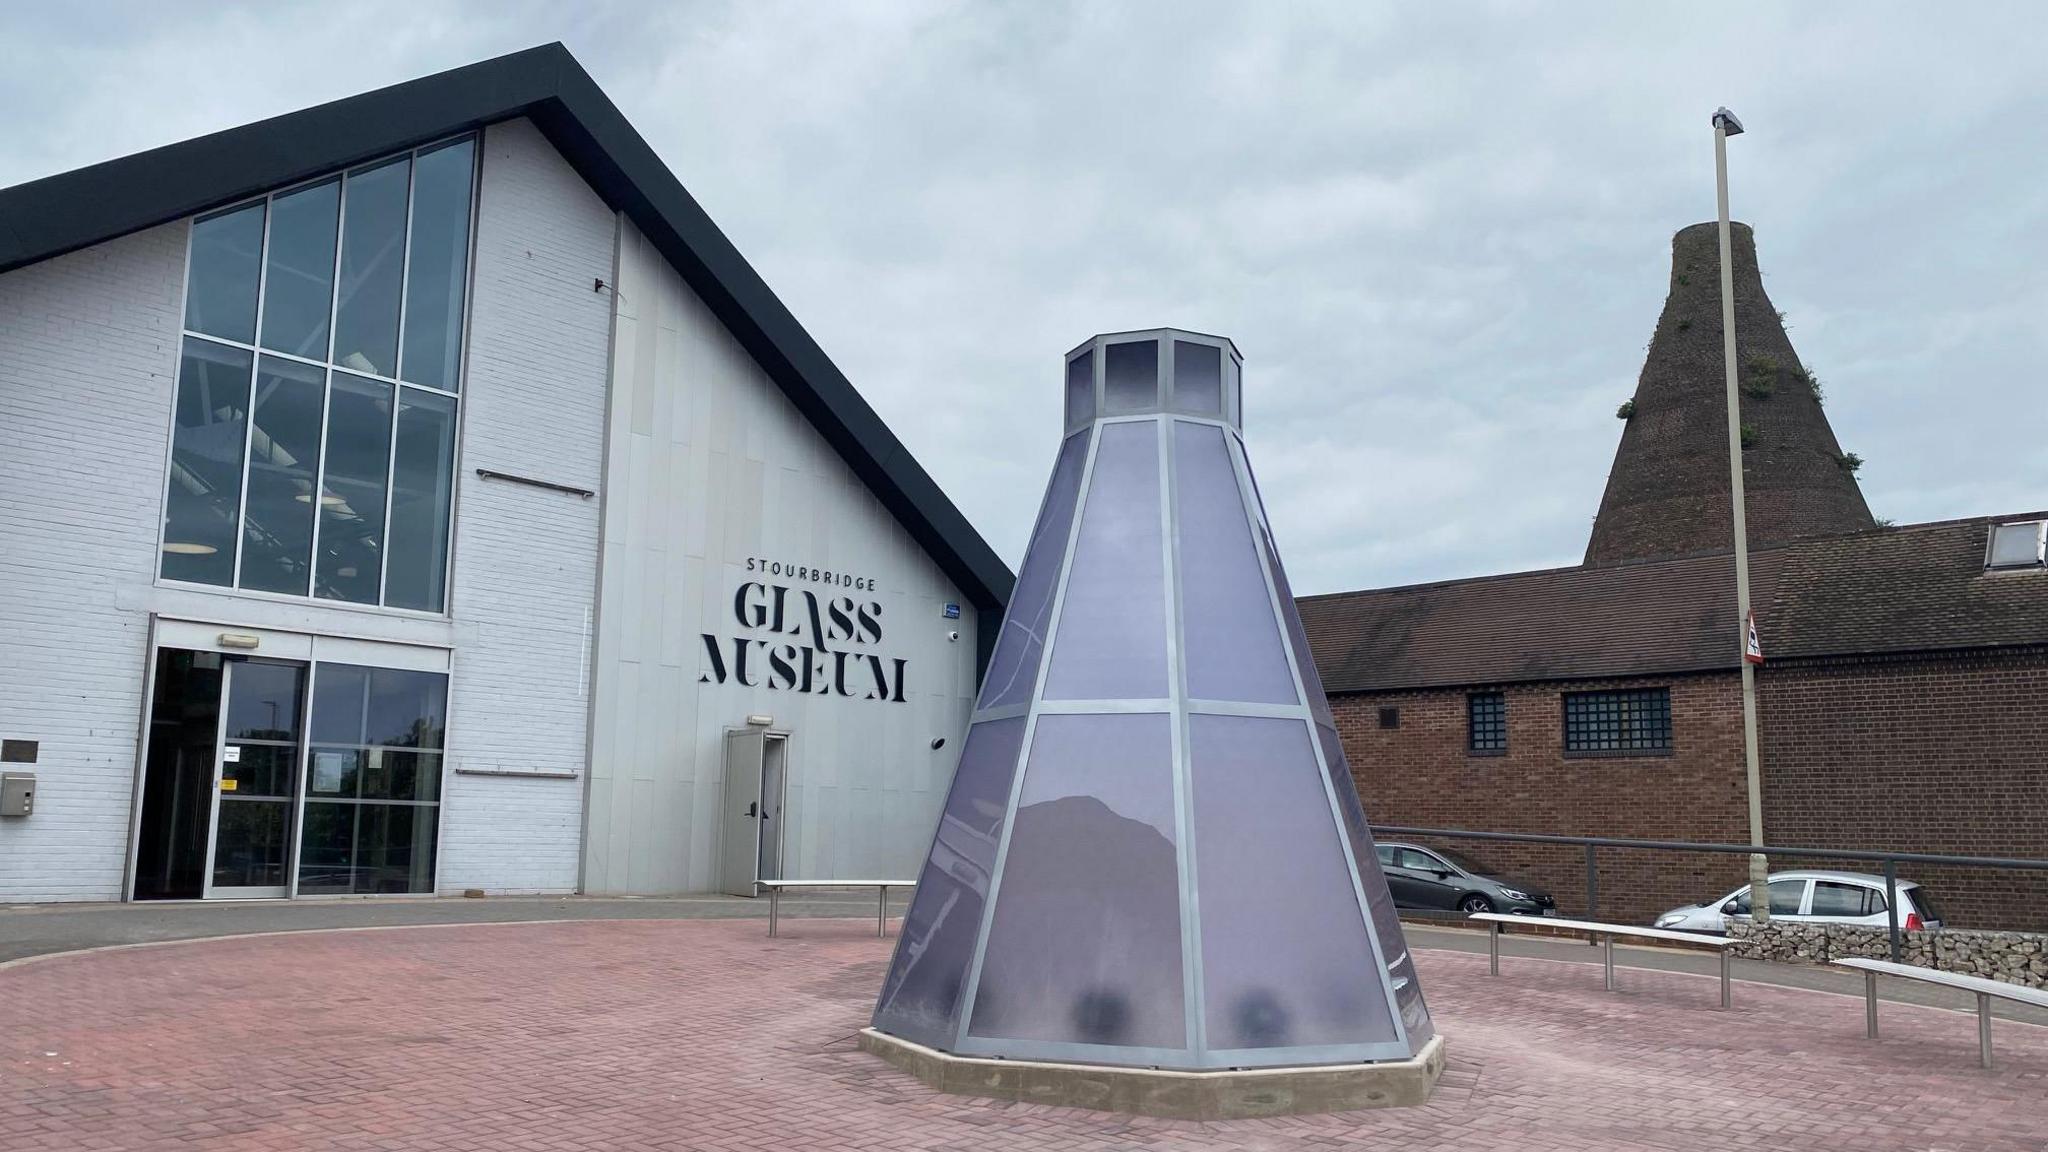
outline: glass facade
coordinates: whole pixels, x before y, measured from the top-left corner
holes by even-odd
[[[195,220],[190,239],[183,342],[161,548],[163,579],[438,613],[445,607],[462,337],[471,232],[476,141],[466,137],[360,167]]]
[[[1237,356],[1226,340],[1171,331],[1099,337],[1068,356],[1063,440],[936,836],[873,1018],[878,1030],[961,1055],[1201,1069],[1408,1059],[1432,1036],[1432,1024],[1235,427]]]
[[[298,874],[299,893],[415,893],[432,891],[446,706],[445,674],[322,662],[314,676],[302,846]]]

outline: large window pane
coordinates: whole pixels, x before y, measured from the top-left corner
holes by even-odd
[[[443,674],[322,662],[315,671],[304,840],[299,881],[301,891],[377,893],[426,892],[432,888],[447,679]]]
[[[1159,347],[1156,339],[1107,345],[1105,351],[1104,415],[1114,415],[1154,409],[1159,405],[1158,367]]]
[[[470,220],[473,155],[473,141],[467,139],[422,154],[416,159],[412,200],[412,231],[405,307],[403,379],[453,391],[457,388]]]
[[[197,221],[192,227],[184,325],[188,329],[246,343],[254,342],[256,311],[265,207],[259,203]]]
[[[1022,716],[979,723],[971,727],[943,811],[932,851],[920,876],[874,1016],[875,1027],[918,1043],[953,1047],[958,1009],[982,916],[1026,722]]]
[[[1176,340],[1174,347],[1174,407],[1178,410],[1208,416],[1220,416],[1222,412],[1222,348]]]
[[[455,446],[455,404],[453,399],[405,387],[401,391],[397,419],[385,597],[386,605],[437,612],[443,604]]]
[[[445,723],[447,677],[441,673],[369,667],[324,662],[319,665],[313,700],[312,740],[315,744],[437,749],[442,746]]]
[[[1302,720],[1196,714],[1189,718],[1190,765],[1198,870],[1201,947],[1207,1042],[1212,1049],[1245,1049],[1384,1042],[1396,1040],[1395,1025],[1377,977],[1377,967],[1343,851],[1340,829],[1327,798],[1306,725]]]
[[[363,743],[379,746],[434,749],[442,747],[445,722],[446,678],[443,674],[380,668],[370,671]]]
[[[1157,699],[1167,696],[1165,649],[1166,630],[1159,487],[1158,426],[1149,421],[1103,425],[1063,604],[1044,696],[1055,699]]]
[[[1367,902],[1373,931],[1377,939],[1399,1011],[1411,1045],[1420,1046],[1434,1031],[1381,863],[1385,858],[1376,848],[1337,732],[1322,722],[1317,724],[1317,741],[1323,753],[1326,776],[1337,799]]]
[[[1038,720],[1002,872],[970,1025],[971,1035],[1047,1041],[1162,1048],[1185,1047],[1178,853],[1168,716],[1159,714],[1043,715]]]
[[[325,359],[332,297],[339,181],[330,181],[275,198],[273,203],[264,292],[262,345],[267,348],[315,359]]]
[[[1035,685],[1060,570],[1065,554],[1082,470],[1086,459],[1089,435],[1085,430],[1068,438],[1061,448],[1027,551],[984,681],[979,704],[984,708],[1027,702]]]
[[[260,359],[256,385],[240,580],[240,587],[305,596],[309,586],[316,477],[326,370],[266,355]]]
[[[355,827],[361,804],[325,802],[309,799],[304,806],[298,885],[301,894],[354,892],[353,871]]]
[[[382,553],[393,386],[337,372],[333,374],[325,448],[326,460],[320,507],[320,532],[315,594],[322,597],[366,603],[377,602]]]
[[[344,201],[339,303],[336,316],[333,361],[339,366],[386,376],[395,376],[410,160],[403,158],[349,173]]]
[[[161,574],[166,579],[225,585],[232,583],[252,362],[250,352],[188,337],[184,342],[179,373],[171,467],[165,513]]]
[[[1294,704],[1298,701],[1248,517],[1222,428],[1176,420],[1174,426],[1183,639],[1188,693],[1198,699]]]
[[[1091,351],[1082,353],[1067,363],[1066,396],[1066,427],[1072,428],[1092,420],[1095,415],[1094,392],[1094,357]]]

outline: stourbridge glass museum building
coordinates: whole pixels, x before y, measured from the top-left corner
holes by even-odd
[[[914,875],[939,813],[1010,573],[567,52],[555,44],[0,191],[0,901],[174,899],[454,892],[659,894],[752,889],[756,878]]]

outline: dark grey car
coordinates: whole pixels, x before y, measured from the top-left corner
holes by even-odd
[[[1532,916],[1555,915],[1555,900],[1549,892],[1521,881],[1508,878],[1456,850],[1428,848],[1408,843],[1393,842],[1377,844],[1377,855],[1398,908],[1474,912],[1499,912]]]

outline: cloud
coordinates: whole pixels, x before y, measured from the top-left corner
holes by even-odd
[[[1728,103],[1752,128],[1731,146],[1736,214],[1755,224],[1768,284],[1802,355],[1825,379],[1837,435],[1869,461],[1861,476],[1875,513],[1903,522],[2048,505],[2040,251],[2048,237],[2042,24],[2026,8],[1947,10],[1716,5],[1712,10],[1500,4],[1444,6],[1174,4],[952,4],[434,5],[12,7],[0,21],[0,105],[14,113],[0,148],[0,184],[13,183],[552,39],[563,39],[997,549],[1017,561],[1058,436],[1060,354],[1094,332],[1169,324],[1232,335],[1247,355],[1247,438],[1298,592],[1317,592],[1576,562],[1620,431],[1612,408],[1630,393],[1666,287],[1669,233],[1714,212],[1708,113]]]

